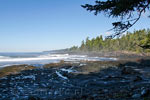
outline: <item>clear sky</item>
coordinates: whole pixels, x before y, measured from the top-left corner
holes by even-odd
[[[92,13],[88,12],[79,5],[81,5],[87,3],[94,3],[94,0],[0,0],[0,52],[36,52],[48,50],[61,49],[70,47],[74,45],[80,45],[81,41],[87,37],[88,36],[91,38],[96,36],[101,35],[105,36],[109,34],[108,30],[112,28],[111,24],[115,19],[108,18],[101,14],[97,16],[96,16]],[[147,16],[144,13],[140,21],[131,29],[128,31],[132,31],[135,29],[139,29],[148,28],[150,25],[150,18],[145,17]]]

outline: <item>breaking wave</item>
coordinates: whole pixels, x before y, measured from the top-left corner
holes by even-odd
[[[43,54],[41,55],[34,56],[28,57],[20,57],[22,56],[16,57],[0,56],[0,66],[3,66],[1,65],[5,66],[9,64],[9,65],[18,64],[44,64],[48,63],[59,62],[60,60],[69,61],[82,61],[80,60],[84,61],[82,60],[91,61],[106,61],[117,60],[116,58],[112,58],[96,57],[90,57],[86,55],[77,55],[61,54]]]

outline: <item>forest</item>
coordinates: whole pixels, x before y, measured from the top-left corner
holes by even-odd
[[[107,38],[103,38],[102,35],[98,36],[95,38],[90,39],[88,36],[85,40],[84,39],[79,47],[78,46],[74,46],[69,49],[72,51],[80,51],[87,52],[92,51],[96,52],[105,51],[129,51],[139,53],[146,53],[150,52],[150,48],[145,48],[145,44],[146,46],[150,46],[150,29],[144,29],[140,30],[137,30],[131,33],[132,32],[128,32],[120,37],[114,38],[113,39]]]

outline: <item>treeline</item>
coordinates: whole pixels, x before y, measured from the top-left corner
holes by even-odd
[[[139,53],[142,52],[150,52],[150,49],[144,48],[142,47],[146,46],[150,46],[150,29],[145,30],[145,29],[141,30],[135,31],[133,33],[127,32],[126,35],[124,35],[119,38],[111,39],[107,39],[107,38],[105,39],[101,36],[103,35],[98,36],[95,38],[89,39],[89,37],[87,37],[85,41],[84,39],[81,44],[81,46],[77,47],[79,46],[74,46],[69,49],[72,51],[81,51],[85,52],[90,51],[97,51],[95,52],[102,51],[130,51]]]

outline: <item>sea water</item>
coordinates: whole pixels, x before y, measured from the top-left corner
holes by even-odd
[[[62,60],[66,61],[77,62],[82,60],[83,62],[83,60],[90,61],[110,61],[117,60],[116,58],[112,58],[98,57],[90,57],[86,55],[76,55],[66,54],[68,53],[64,54],[54,53],[48,53],[40,52],[38,53],[0,53],[0,67],[2,67],[14,65],[26,64],[38,66],[41,66],[45,64],[52,63],[56,63]]]

